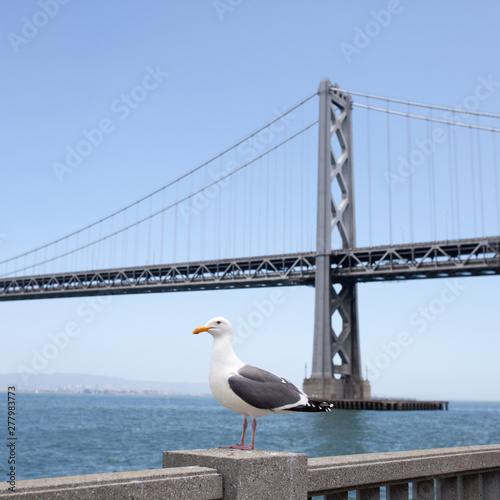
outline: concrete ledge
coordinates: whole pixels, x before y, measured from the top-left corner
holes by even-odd
[[[181,467],[189,465],[196,465],[217,470],[223,477],[223,499],[274,500],[279,498],[302,499],[307,499],[307,455],[303,454],[258,450],[249,451],[225,449],[209,449],[207,450],[172,451],[164,452],[163,459],[163,467]]]
[[[308,494],[330,491],[369,487],[375,485],[400,483],[417,481],[433,477],[476,473],[500,468],[500,445],[487,445],[466,447],[366,454],[344,456],[312,458],[308,460]]]
[[[16,482],[14,497],[32,500],[47,500],[55,498],[62,500],[81,500],[90,498],[100,500],[145,498],[150,499],[214,500],[222,498],[222,478],[215,470],[201,467],[185,467],[173,469],[160,469],[112,473],[17,481]],[[10,491],[2,489],[0,497],[14,494]]]

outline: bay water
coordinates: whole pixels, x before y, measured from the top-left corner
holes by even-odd
[[[16,480],[144,469],[161,468],[163,451],[170,450],[211,448],[238,443],[240,437],[242,417],[222,407],[211,397],[151,395],[128,395],[37,393],[17,393],[16,398]],[[500,402],[451,402],[448,411],[371,411],[335,410],[330,413],[271,415],[257,419],[256,448],[270,450],[305,453],[310,457],[449,447],[500,443]],[[7,412],[7,394],[1,393],[0,413],[5,416]],[[0,471],[7,469],[7,451],[0,458]],[[7,441],[7,418],[3,418],[5,425],[1,432]]]

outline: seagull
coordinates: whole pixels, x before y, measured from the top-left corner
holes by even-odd
[[[243,450],[250,450],[254,449],[256,418],[273,413],[281,414],[289,412],[326,412],[331,411],[332,404],[320,403],[310,400],[306,394],[285,378],[281,378],[265,370],[243,363],[235,354],[233,348],[233,329],[229,321],[222,317],[215,317],[202,326],[194,329],[193,334],[207,332],[211,334],[213,339],[209,373],[209,383],[211,391],[216,400],[225,407],[243,416],[243,427],[240,441],[237,445],[220,447]],[[252,417],[252,432],[250,445],[244,446],[245,433],[248,425],[247,417]]]

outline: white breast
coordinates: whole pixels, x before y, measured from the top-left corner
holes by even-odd
[[[225,342],[224,338],[214,338],[214,342],[211,357],[209,375],[209,383],[212,394],[220,404],[235,412],[245,416],[254,418],[266,415],[271,411],[252,407],[245,402],[232,391],[228,383],[228,379],[231,375],[235,375],[244,364],[235,354],[232,347],[232,343]]]

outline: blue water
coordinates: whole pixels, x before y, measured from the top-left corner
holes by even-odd
[[[17,479],[23,479],[157,468],[161,468],[162,452],[168,450],[209,448],[238,443],[241,430],[241,417],[222,407],[212,398],[198,397],[56,394],[21,394],[16,395],[17,443],[16,455]],[[307,453],[309,457],[500,443],[500,403],[472,403],[456,402],[450,404],[450,411],[425,411],[391,412],[336,410],[330,413],[308,414],[272,415],[258,419],[256,448]],[[1,393],[0,415],[6,415],[6,394]],[[0,471],[2,475],[7,463],[6,453],[0,455]],[[6,418],[1,417],[5,424],[0,435],[4,444],[7,438]]]

